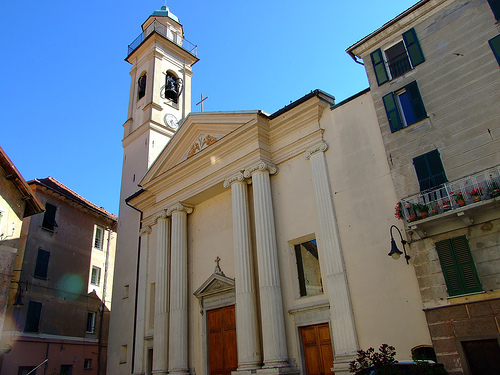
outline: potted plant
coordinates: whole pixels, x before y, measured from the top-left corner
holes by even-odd
[[[483,193],[483,187],[478,187],[480,188],[475,188],[469,193],[470,197],[475,201],[473,202],[479,202]]]
[[[439,213],[438,209],[439,207],[439,203],[436,201],[432,201],[430,204],[430,208],[433,215],[437,215]]]
[[[449,200],[446,199],[442,201],[443,212],[444,211],[449,211],[451,209],[451,205]]]
[[[395,209],[395,217],[398,219],[402,220],[404,219],[402,205],[400,201],[396,204]]]
[[[500,186],[496,181],[492,181],[492,182],[488,187],[488,193],[492,198],[500,196]]]
[[[461,207],[465,205],[465,201],[464,194],[460,191],[459,191],[456,193],[452,191],[451,194],[453,195],[454,199],[455,200],[459,207]]]
[[[422,203],[419,203],[415,204],[415,210],[419,212],[422,219],[428,217],[428,212],[429,208],[428,205]]]
[[[415,221],[417,220],[417,216],[416,214],[414,205],[407,203],[406,205],[406,209],[408,213],[410,222]]]

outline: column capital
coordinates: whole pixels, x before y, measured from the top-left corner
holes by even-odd
[[[224,180],[223,184],[224,188],[226,188],[230,187],[233,182],[244,182],[245,180],[245,178],[243,172],[238,172]]]
[[[266,162],[262,160],[259,160],[259,161],[253,164],[246,168],[243,174],[245,178],[249,178],[256,171],[268,171],[270,175],[276,174],[279,172],[278,171],[277,167],[270,163]]]
[[[306,150],[305,157],[306,159],[310,159],[313,155],[319,152],[325,152],[328,148],[328,147],[327,143],[323,142],[321,142],[311,147]]]
[[[151,234],[152,230],[151,226],[148,225],[141,229],[140,234],[140,236],[145,236]]]
[[[184,211],[188,214],[190,214],[193,212],[193,208],[189,206],[183,205],[183,204],[179,202],[169,207],[166,211],[168,216],[171,216],[174,211]]]
[[[167,219],[168,217],[167,211],[166,209],[162,209],[161,211],[156,214],[153,220],[153,225],[157,224],[159,219]]]

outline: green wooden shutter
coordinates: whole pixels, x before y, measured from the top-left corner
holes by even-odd
[[[395,101],[394,94],[391,92],[383,97],[383,100],[389,123],[392,133],[402,128],[402,123],[398,109]]]
[[[27,314],[25,327],[24,331],[27,332],[38,332],[39,330],[39,324],[42,305],[42,303],[30,301],[29,302],[28,310]]]
[[[500,0],[488,0],[488,2],[497,21],[500,20]]]
[[[49,260],[50,256],[50,252],[40,249],[39,249],[36,263],[34,275],[41,278],[47,278]]]
[[[497,36],[489,40],[489,44],[499,65],[500,65],[500,35]]]
[[[466,236],[463,236],[441,241],[435,244],[448,290],[449,295],[452,296],[477,292],[481,292],[482,288],[469,247]]]
[[[46,229],[53,230],[55,226],[57,226],[55,219],[57,207],[49,203],[46,203],[45,207],[45,211],[42,224],[42,227]]]
[[[405,86],[406,91],[411,101],[415,116],[415,121],[420,121],[426,118],[427,114],[418,88],[417,82],[414,81]]]
[[[448,181],[444,169],[438,150],[432,150],[432,151],[414,158],[413,162],[419,183],[421,191],[427,190],[431,188],[436,187]]]
[[[425,59],[418,40],[415,30],[412,28],[403,34],[403,39],[411,61],[413,67],[417,66],[425,61]]]
[[[373,52],[370,54],[374,70],[376,76],[377,82],[379,86],[388,81],[389,79],[383,58],[381,49],[377,49],[377,50]]]

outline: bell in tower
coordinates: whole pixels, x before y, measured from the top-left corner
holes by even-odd
[[[182,79],[180,78],[175,77],[172,73],[168,72],[167,73],[166,77],[165,90],[165,98],[171,100],[175,103],[177,103],[182,90]]]

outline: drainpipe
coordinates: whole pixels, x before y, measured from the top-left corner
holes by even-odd
[[[108,270],[109,266],[109,258],[111,239],[111,232],[110,228],[107,228],[108,235],[107,246],[105,261],[105,265],[103,285],[102,301],[101,310],[99,333],[98,342],[98,362],[97,375],[101,375],[101,369],[102,365],[101,361],[102,349],[102,340],[103,332],[104,314],[106,306],[105,302],[106,298],[107,288]]]

